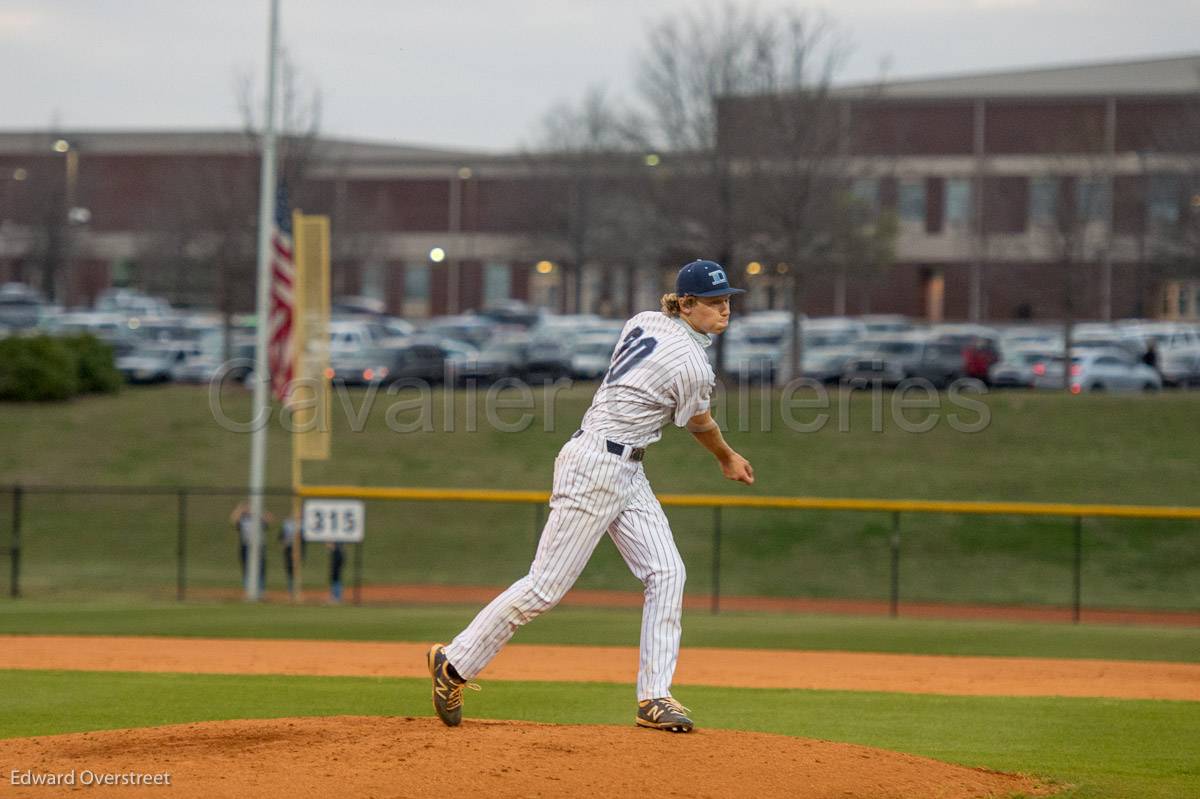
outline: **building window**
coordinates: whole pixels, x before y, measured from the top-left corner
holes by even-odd
[[[926,200],[925,181],[921,179],[906,179],[901,181],[898,188],[899,200],[899,214],[901,219],[906,221],[923,222],[926,217]]]
[[[971,181],[967,178],[948,178],[945,183],[945,203],[944,218],[948,224],[964,225],[968,220],[971,212]]]
[[[1079,219],[1089,221],[1104,221],[1107,216],[1107,186],[1104,178],[1079,178],[1076,183],[1076,211]]]
[[[509,299],[511,295],[511,269],[507,263],[489,263],[485,265],[484,278],[484,305],[490,305]]]
[[[405,271],[404,286],[404,294],[405,300],[428,300],[430,296],[430,267],[426,264],[420,263],[408,264]]]
[[[386,274],[385,265],[378,261],[367,262],[363,271],[362,290],[362,296],[374,299],[384,299]]]
[[[1174,225],[1178,223],[1180,216],[1180,199],[1182,188],[1182,181],[1178,175],[1154,174],[1149,177],[1147,211],[1150,225]]]
[[[1030,186],[1030,218],[1031,222],[1044,224],[1053,222],[1056,217],[1056,211],[1058,199],[1058,178],[1054,176],[1040,176],[1031,179]]]
[[[851,194],[853,199],[868,210],[873,216],[879,209],[879,181],[874,178],[858,178],[853,181],[851,188]]]

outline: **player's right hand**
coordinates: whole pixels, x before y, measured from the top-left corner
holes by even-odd
[[[736,452],[732,452],[729,457],[721,461],[721,468],[724,476],[729,479],[741,482],[747,485],[752,485],[755,481],[752,467],[748,460]]]

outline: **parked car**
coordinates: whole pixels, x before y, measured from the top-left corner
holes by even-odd
[[[521,301],[511,300],[506,302],[490,305],[477,312],[477,316],[487,319],[498,325],[523,330],[528,330],[537,326],[545,313],[540,309],[532,307]]]
[[[470,344],[452,339],[439,339],[438,345],[442,352],[444,364],[444,381],[452,385],[456,383],[456,377],[461,371],[463,364],[470,359],[478,357],[479,350]]]
[[[1165,384],[1176,386],[1189,386],[1200,385],[1200,348],[1168,348],[1159,350],[1158,357],[1158,369]]]
[[[477,347],[483,347],[494,335],[497,325],[491,320],[479,316],[461,315],[438,317],[428,321],[421,329],[422,335],[437,339],[447,338],[465,342]]]
[[[783,349],[780,344],[760,343],[736,340],[727,345],[725,356],[725,370],[732,379],[745,383],[755,383],[769,385],[775,383],[783,355]],[[716,346],[708,348],[715,356]]]
[[[1069,379],[1069,390],[1075,394],[1092,391],[1154,391],[1161,388],[1162,382],[1157,371],[1139,361],[1122,348],[1085,348],[1072,351]],[[1037,377],[1034,385],[1038,388],[1059,389],[1063,387],[1064,358],[1057,356],[1046,364],[1045,372]]]
[[[172,315],[171,305],[164,299],[150,296],[136,290],[124,288],[114,288],[101,293],[93,304],[96,311],[113,313],[126,318],[144,318],[167,317]]]
[[[542,339],[531,341],[527,347],[524,368],[524,378],[530,381],[555,380],[564,377],[570,377],[572,368],[571,353],[566,344]]]
[[[523,376],[528,355],[529,342],[527,338],[518,338],[491,342],[475,353],[454,361],[451,365],[451,377],[454,382],[460,384],[470,380],[480,383],[488,383],[502,378]]]
[[[188,342],[166,342],[146,345],[139,347],[129,354],[116,358],[115,366],[129,383],[155,383],[172,381],[175,369],[186,362],[187,358],[202,355],[202,350],[197,344]]]
[[[597,335],[593,334],[576,339],[571,356],[571,372],[573,377],[577,379],[590,380],[602,377],[609,367],[616,343],[616,336],[603,333]]]
[[[230,354],[233,363],[227,363],[223,358],[223,346],[211,347],[200,344],[198,354],[188,355],[172,369],[171,376],[174,381],[182,383],[203,384],[208,383],[216,377],[222,376],[241,383],[253,370],[252,362],[255,356],[256,342],[252,339],[243,338],[234,342]]]
[[[431,339],[410,339],[403,345],[383,347],[370,347],[361,352],[342,355],[332,363],[332,379],[348,386],[369,384],[374,382],[388,384],[404,379],[420,380],[430,384],[439,384],[445,379],[445,352],[438,341]]]
[[[819,317],[805,320],[803,324],[804,346],[806,350],[833,347],[847,348],[867,336],[867,327],[860,320],[849,317]]]
[[[839,381],[842,377],[846,369],[847,362],[854,358],[858,350],[854,343],[850,343],[840,346],[836,345],[824,346],[807,346],[802,355],[802,366],[803,376],[808,378],[831,383]]]
[[[880,380],[886,385],[894,385],[908,378],[924,378],[940,388],[963,376],[963,356],[957,345],[936,340],[925,335],[911,333],[863,340],[859,345],[857,353],[847,364],[844,379]]]
[[[412,323],[398,317],[383,317],[377,320],[387,338],[404,338],[417,334],[417,327]]]
[[[1130,325],[1129,331],[1140,337],[1148,347],[1153,346],[1159,372],[1165,384],[1179,386],[1200,384],[1200,328],[1190,325],[1175,323],[1152,322]]]
[[[1093,332],[1086,332],[1079,335],[1072,334],[1072,349],[1092,349],[1101,350],[1118,349],[1123,350],[1133,358],[1140,359],[1145,352],[1145,343],[1140,337],[1126,333],[1114,333],[1105,335]]]
[[[1059,351],[1035,346],[1006,349],[1001,360],[992,366],[989,372],[989,384],[996,387],[1017,388],[1033,388],[1038,377],[1045,374],[1048,363],[1059,355]]]
[[[0,285],[0,325],[13,329],[27,329],[35,327],[40,323],[46,304],[39,292],[23,283],[11,282]]]
[[[1006,357],[1010,350],[1023,349],[1027,347],[1036,347],[1051,351],[1061,351],[1063,344],[1063,331],[1061,326],[1050,327],[1040,326],[1021,325],[1005,328],[1000,335],[1000,349],[1002,357]]]
[[[905,316],[890,314],[870,314],[857,317],[864,327],[867,335],[872,336],[883,334],[905,333],[913,330],[913,325]]]
[[[371,348],[375,346],[378,339],[366,322],[356,320],[338,319],[329,321],[328,329],[330,341],[330,355],[332,360],[337,361],[364,354]]]
[[[138,343],[131,333],[125,319],[118,314],[104,312],[80,311],[58,313],[43,318],[42,327],[49,335],[70,336],[84,334],[92,335],[112,347],[117,357],[132,354]]]

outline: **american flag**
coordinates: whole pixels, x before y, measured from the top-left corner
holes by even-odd
[[[268,323],[268,359],[272,391],[275,398],[283,403],[287,403],[291,382],[295,375],[295,353],[292,339],[293,327],[295,271],[292,220],[288,200],[286,186],[281,183],[278,188],[275,206],[275,216],[271,239],[271,284]]]

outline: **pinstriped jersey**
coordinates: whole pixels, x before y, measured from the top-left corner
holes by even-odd
[[[609,367],[582,422],[583,429],[624,445],[643,447],[660,439],[662,427],[672,421],[681,428],[694,416],[709,409],[715,377],[701,342],[707,338],[692,330],[684,321],[671,318],[657,310],[638,314],[626,323],[613,353]]]

